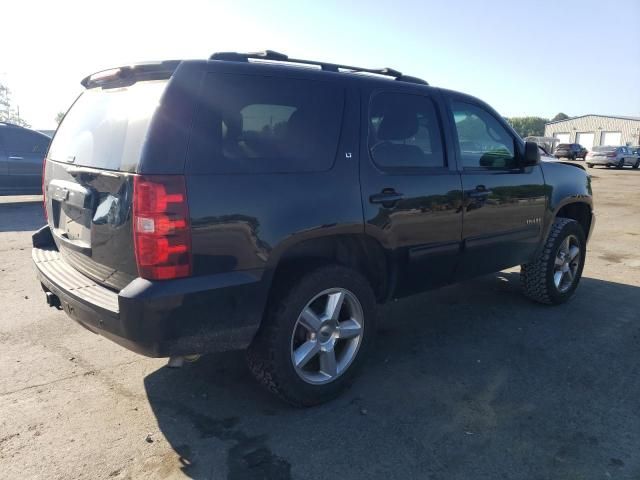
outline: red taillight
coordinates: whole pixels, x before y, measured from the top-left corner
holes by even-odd
[[[134,176],[133,224],[135,252],[139,275],[144,278],[158,280],[190,276],[192,272],[191,263],[191,237],[185,180],[183,176],[163,175]]]
[[[47,204],[46,195],[45,183],[46,161],[46,155],[43,159],[42,168],[41,189],[43,197],[43,208],[45,220],[46,221],[48,222]]]
[[[616,152],[608,152],[606,156],[610,158],[616,157]]]

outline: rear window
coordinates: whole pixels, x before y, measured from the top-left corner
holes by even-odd
[[[94,88],[85,91],[76,101],[64,118],[56,133],[48,156],[53,160],[72,163],[76,165],[128,172],[135,171],[140,160],[141,152],[150,122],[167,84],[167,80],[139,82],[127,87],[110,89]]]
[[[344,102],[343,89],[324,82],[276,77],[220,74],[208,74],[203,89],[203,100],[198,112],[189,147],[189,157],[192,170],[210,173],[275,173],[321,171],[330,169],[335,159],[341,125]]]
[[[569,144],[560,144],[556,147],[559,148],[567,149],[571,147],[570,146]]]
[[[615,151],[616,149],[616,147],[604,146],[596,146],[598,147],[593,147],[593,151],[596,152],[606,152]]]

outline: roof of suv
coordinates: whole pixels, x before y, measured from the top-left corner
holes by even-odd
[[[383,82],[396,81],[400,84],[412,84],[417,87],[430,85],[423,79],[403,74],[395,69],[387,68],[376,69],[293,58],[278,52],[267,50],[254,53],[220,52],[212,54],[208,60],[172,60],[150,63],[139,63],[100,71],[86,77],[80,82],[84,87],[89,88],[100,86],[122,85],[140,80],[167,78],[183,63],[187,64],[223,64],[243,70],[256,68],[275,71],[287,70],[298,75],[327,78],[368,82]]]

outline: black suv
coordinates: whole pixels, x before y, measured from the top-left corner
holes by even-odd
[[[570,144],[560,144],[555,148],[554,153],[555,158],[567,158],[571,160],[576,160],[578,157],[584,160],[588,152],[588,150],[579,144],[574,143]]]
[[[438,88],[390,69],[375,70],[289,58],[273,51],[257,54],[217,53],[207,61],[178,61],[122,67],[92,75],[81,82],[86,87],[60,125],[47,156],[44,187],[48,224],[33,236],[33,259],[48,302],[90,329],[144,355],[180,360],[183,356],[233,349],[248,349],[249,368],[266,387],[294,405],[312,405],[336,396],[363,362],[375,336],[377,303],[522,264],[522,285],[527,296],[546,304],[561,304],[573,294],[582,274],[588,237],[594,223],[590,179],[582,167],[554,162],[541,164],[536,143],[524,143],[498,113],[477,98]]]
[[[20,195],[25,194],[40,194],[42,190],[42,176],[43,160],[51,140],[48,136],[33,130],[4,122],[0,122],[0,194]]]

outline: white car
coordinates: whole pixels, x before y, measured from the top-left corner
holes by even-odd
[[[622,168],[628,165],[635,169],[640,167],[640,157],[634,154],[630,148],[625,146],[599,146],[594,148],[586,155],[586,162],[589,168],[593,168],[594,165],[603,165],[609,167],[613,166],[617,168]]]

